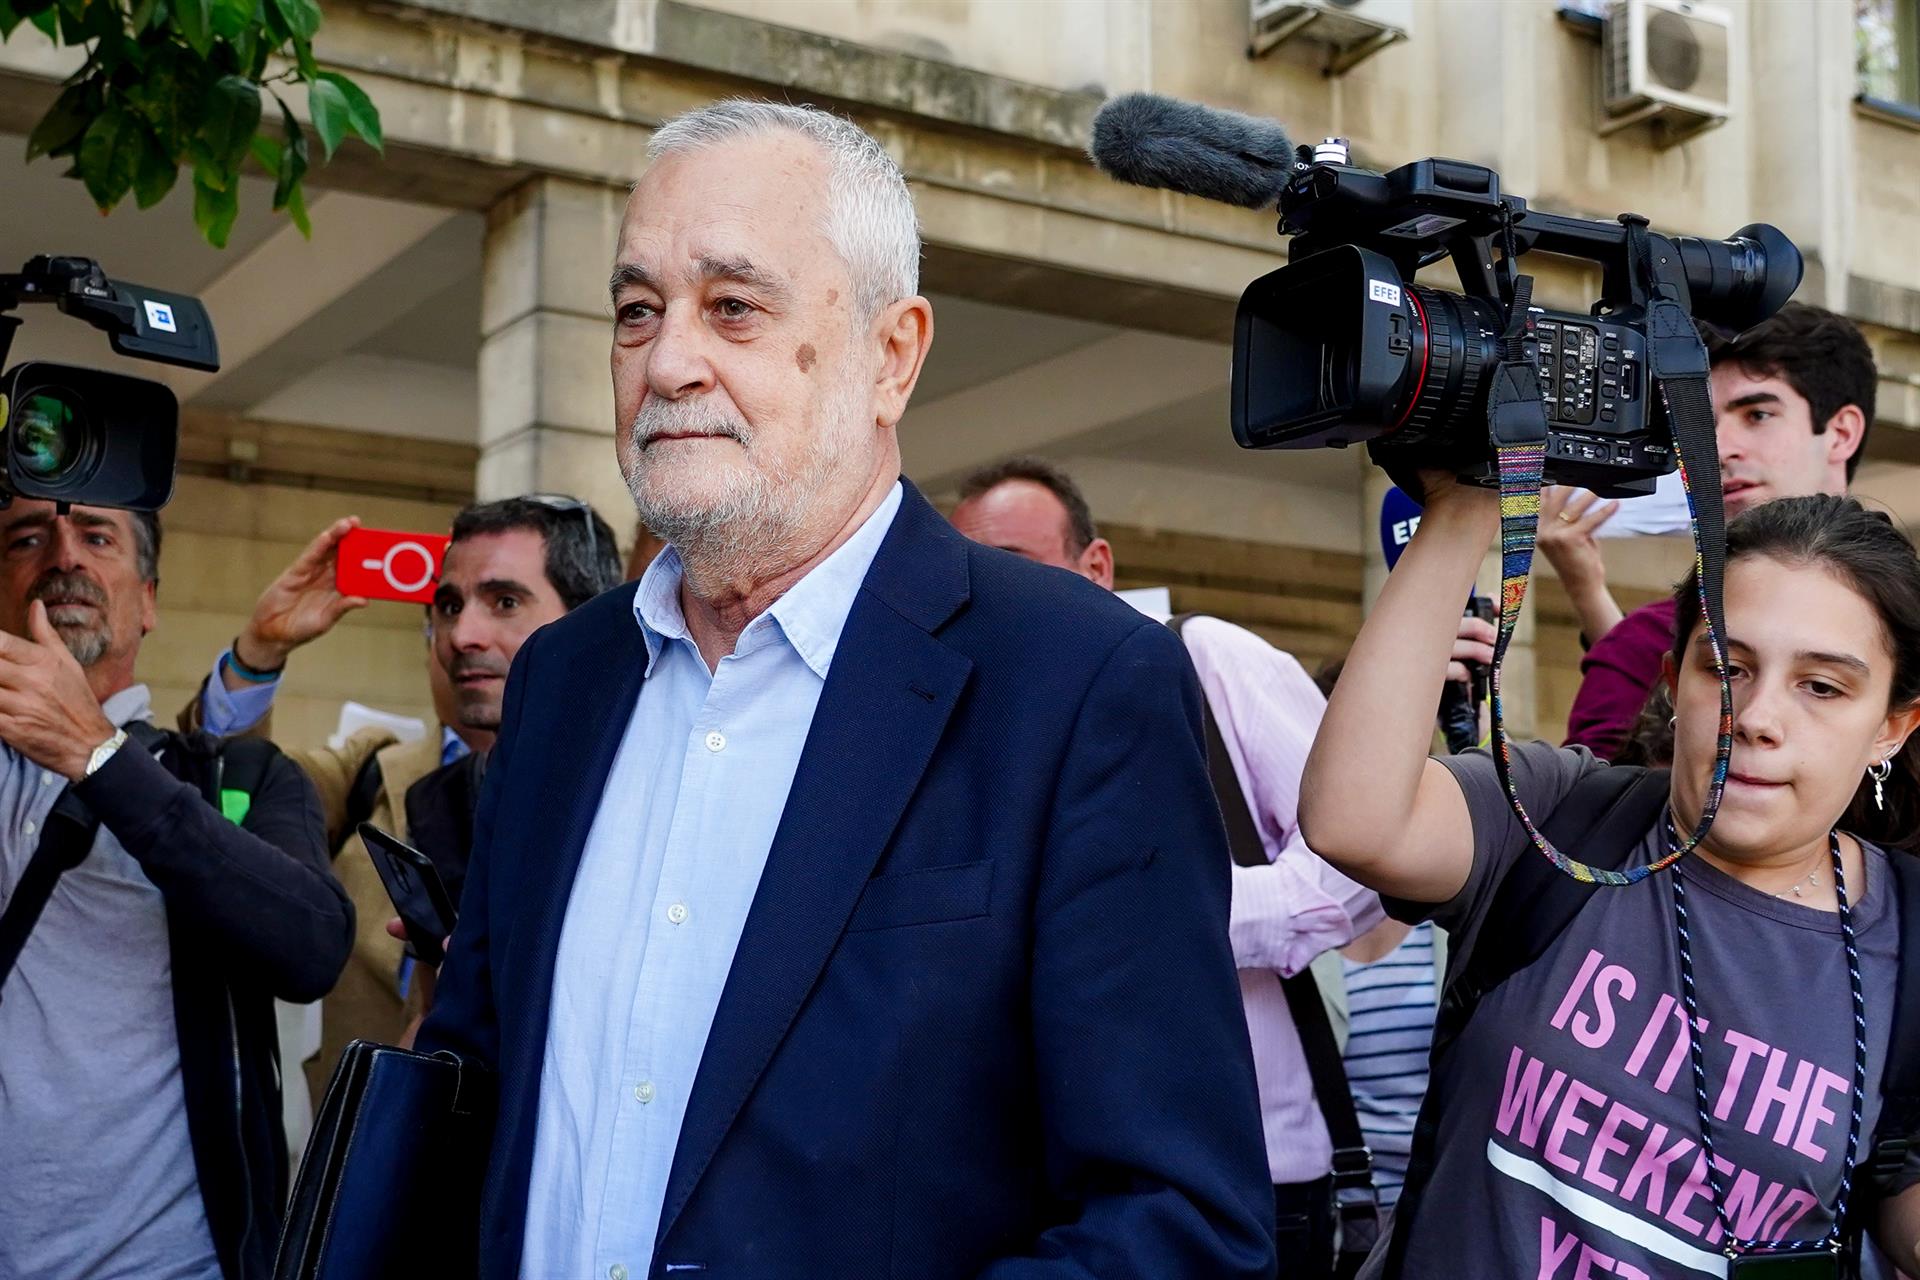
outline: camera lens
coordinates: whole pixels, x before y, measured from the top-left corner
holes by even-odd
[[[61,387],[38,388],[25,399],[13,418],[12,447],[17,473],[41,484],[57,483],[80,466],[86,455],[86,421],[79,397]]]
[[[1404,444],[1449,440],[1477,431],[1485,419],[1486,403],[1482,374],[1497,362],[1498,313],[1489,301],[1411,284],[1407,289],[1412,317],[1412,349],[1402,381],[1403,399],[1387,433]]]

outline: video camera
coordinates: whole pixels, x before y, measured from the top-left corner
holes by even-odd
[[[75,504],[155,511],[172,495],[178,440],[178,403],[171,389],[160,383],[95,369],[26,361],[0,374],[0,507],[18,496],[55,501],[62,511]],[[98,263],[86,258],[41,255],[29,259],[19,274],[0,274],[0,365],[22,318],[8,313],[24,302],[46,302],[107,332],[117,354],[207,371],[219,369],[216,338],[204,306],[195,298],[109,279]]]
[[[1636,263],[1631,238],[1635,218],[1603,223],[1529,210],[1524,199],[1503,193],[1494,170],[1453,160],[1422,159],[1384,174],[1350,166],[1345,142],[1331,138],[1310,151],[1305,148],[1279,195],[1282,234],[1291,236],[1288,264],[1247,287],[1236,314],[1230,417],[1236,441],[1246,448],[1307,448],[1369,442],[1374,459],[1389,467],[1448,469],[1476,484],[1497,484],[1487,398],[1514,296],[1515,259],[1531,250],[1583,259],[1603,267],[1601,296],[1588,315],[1526,307],[1522,348],[1537,373],[1547,420],[1544,482],[1576,485],[1610,497],[1646,492],[1677,463],[1672,433],[1648,372],[1647,304],[1655,291],[1673,299],[1692,317],[1739,331],[1770,317],[1790,298],[1802,275],[1802,256],[1784,234],[1767,224],[1748,225],[1723,242],[1643,232],[1650,263]],[[1412,283],[1417,270],[1450,258],[1464,292],[1457,294]]]

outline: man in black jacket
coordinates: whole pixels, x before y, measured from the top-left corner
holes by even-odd
[[[149,692],[132,677],[141,640],[154,624],[160,526],[151,515],[17,500],[0,517],[0,904],[37,896],[17,892],[65,786],[100,822],[84,858],[55,881],[0,991],[0,1277],[166,1276],[195,1280],[234,1280],[268,1276],[287,1183],[272,999],[314,1000],[333,984],[352,943],[353,909],[329,872],[318,805],[303,774],[275,752],[257,753],[258,774],[237,788],[209,739],[170,737],[156,756],[122,727],[148,718]]]

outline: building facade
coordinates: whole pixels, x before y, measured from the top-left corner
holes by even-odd
[[[1633,209],[1665,231],[1721,238],[1750,221],[1778,224],[1806,254],[1801,298],[1847,312],[1865,328],[1881,360],[1880,405],[1859,487],[1910,522],[1920,516],[1920,129],[1915,0],[1724,0],[1724,123],[1677,142],[1657,124],[1603,129],[1604,47],[1584,0],[1404,0],[1388,4],[1406,37],[1330,75],[1334,51],[1305,34],[1250,58],[1250,0],[331,0],[315,51],[366,88],[383,112],[385,156],[351,143],[311,177],[312,241],[269,213],[266,184],[249,188],[228,250],[199,244],[180,191],[153,211],[99,217],[53,166],[0,158],[10,191],[0,261],[40,252],[86,252],[118,276],[201,295],[212,309],[225,363],[219,375],[165,373],[183,402],[183,481],[169,518],[161,626],[146,663],[161,700],[185,696],[276,568],[325,520],[351,510],[384,527],[439,527],[461,500],[535,490],[573,491],[628,528],[631,509],[613,460],[606,277],[621,209],[653,125],[686,107],[737,93],[813,102],[844,112],[882,139],[914,183],[926,241],[922,286],[935,301],[935,347],[901,436],[908,475],[939,497],[970,467],[1016,451],[1049,454],[1078,475],[1115,544],[1124,585],[1168,585],[1176,608],[1214,612],[1257,628],[1313,666],[1342,654],[1384,569],[1376,526],[1383,483],[1355,452],[1241,452],[1227,430],[1228,359],[1235,303],[1247,282],[1285,262],[1272,216],[1110,182],[1085,157],[1091,119],[1108,95],[1142,89],[1278,119],[1300,141],[1340,135],[1374,168],[1439,154],[1494,167],[1533,207],[1602,219]],[[344,697],[425,714],[419,614],[377,604],[314,649],[291,676],[281,732],[300,741],[323,737]],[[1543,575],[1507,683],[1517,728],[1556,735],[1577,680],[1578,645],[1563,594]],[[78,59],[23,28],[0,49],[0,132],[25,135]],[[1685,568],[1690,551],[1677,539],[1619,539],[1608,548],[1626,602],[1649,598]],[[17,354],[104,364],[98,336],[71,321],[35,318]],[[1585,307],[1598,282],[1592,269],[1542,260],[1539,292],[1551,306]]]

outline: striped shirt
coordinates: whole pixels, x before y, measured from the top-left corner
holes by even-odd
[[[1350,1018],[1349,1034],[1343,1059],[1359,1123],[1373,1156],[1375,1184],[1383,1207],[1396,1204],[1406,1173],[1415,1122],[1428,1084],[1429,1056],[1437,1005],[1433,927],[1425,923],[1415,927],[1395,950],[1370,965],[1343,960]]]

